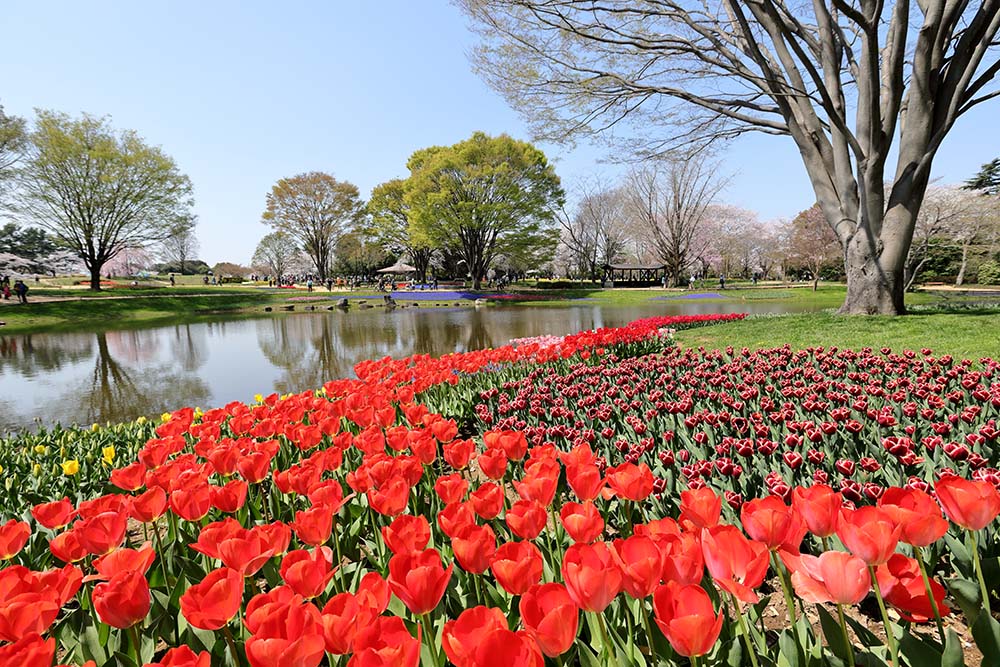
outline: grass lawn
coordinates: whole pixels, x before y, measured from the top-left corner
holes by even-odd
[[[94,298],[40,302],[31,302],[31,298],[38,295],[33,291],[29,292],[29,305],[23,306],[11,303],[0,307],[0,320],[6,323],[0,330],[0,335],[26,332],[86,330],[150,325],[194,320],[222,312],[237,312],[283,300],[287,295],[276,295],[265,292],[228,291],[224,293],[204,294],[165,293],[154,296],[130,295],[126,298]],[[113,292],[106,296],[117,296]]]
[[[787,343],[797,350],[813,346],[834,346],[857,349],[866,346],[877,348],[887,346],[896,350],[930,348],[936,353],[977,360],[983,357],[1000,358],[1000,309],[961,312],[936,312],[918,313],[896,318],[887,317],[839,316],[829,312],[773,316],[755,316],[742,321],[677,332],[675,339],[684,347],[724,348],[730,345],[737,349],[748,347],[752,349],[778,347]]]

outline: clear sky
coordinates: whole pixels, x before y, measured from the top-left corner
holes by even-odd
[[[0,101],[8,113],[31,117],[34,107],[111,116],[115,127],[135,129],[150,143],[162,145],[194,183],[202,258],[212,264],[218,261],[248,262],[258,241],[268,230],[260,221],[267,191],[278,178],[320,169],[357,184],[365,197],[375,184],[406,173],[405,163],[412,151],[430,145],[455,143],[477,130],[529,139],[523,121],[473,73],[466,54],[475,41],[458,9],[443,0],[368,0],[257,2],[172,0],[165,2],[91,0],[87,2],[14,0],[4,5],[4,35],[0,43]],[[764,220],[791,216],[812,203],[813,196],[793,145],[788,139],[756,136],[738,141],[724,155],[724,170],[736,175],[724,195],[725,202],[756,210]],[[962,120],[936,159],[935,178],[957,183],[1000,154],[1000,104],[985,105]],[[571,151],[542,145],[569,190],[580,179],[613,168],[597,164],[604,150],[586,147]]]

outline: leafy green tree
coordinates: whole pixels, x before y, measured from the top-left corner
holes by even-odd
[[[379,243],[370,241],[362,232],[352,231],[339,238],[335,250],[335,270],[337,274],[358,276],[373,277],[377,270],[393,262],[392,255]]]
[[[149,146],[134,131],[115,131],[107,119],[84,115],[78,119],[60,113],[41,110],[30,136],[23,162],[19,167],[15,209],[25,221],[47,230],[82,259],[90,275],[92,290],[100,290],[101,267],[127,248],[139,248],[165,239],[192,225],[192,187],[188,177],[180,173],[175,162],[158,147]]]
[[[366,231],[375,238],[389,251],[396,254],[407,253],[421,280],[426,280],[428,268],[436,250],[429,242],[426,236],[414,235],[410,222],[410,210],[405,197],[408,180],[393,179],[375,187],[366,206],[366,210],[369,216]]]
[[[263,222],[292,236],[309,256],[312,261],[321,282],[325,281],[330,273],[333,251],[339,238],[350,230],[359,220],[364,209],[357,186],[345,181],[339,181],[331,175],[323,172],[310,172],[279,180],[268,194]]]
[[[988,163],[984,164],[976,175],[965,182],[964,189],[979,191],[984,194],[996,196],[1000,194],[1000,157]]]
[[[26,143],[26,132],[24,119],[16,116],[9,116],[4,113],[2,105],[0,105],[0,183],[10,175],[11,168],[20,159]]]
[[[11,222],[0,226],[0,252],[12,254],[32,260],[51,254],[57,250],[58,246],[54,239],[41,229],[33,227],[23,227]]]
[[[564,194],[558,177],[542,152],[529,143],[513,139],[507,135],[492,137],[478,131],[469,139],[448,147],[432,147],[415,152],[407,163],[411,173],[404,201],[409,205],[413,237],[437,246],[453,246],[460,252],[473,279],[473,287],[479,290],[483,278],[497,257],[525,258],[547,247],[553,253],[559,233],[554,227],[555,212],[563,202]]]

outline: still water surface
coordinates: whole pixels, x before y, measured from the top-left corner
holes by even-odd
[[[559,335],[598,327],[622,325],[636,319],[655,315],[738,312],[786,312],[789,305],[677,301],[652,301],[643,306],[615,307],[582,304],[565,307],[469,307],[442,309],[359,310],[271,315],[258,319],[236,319],[120,331],[32,334],[0,336],[0,433],[56,423],[89,425],[153,415],[185,406],[216,407],[234,400],[249,401],[256,394],[296,392],[319,387],[330,379],[353,376],[353,366],[361,360],[424,353],[435,355],[500,346],[515,338],[551,334]]]

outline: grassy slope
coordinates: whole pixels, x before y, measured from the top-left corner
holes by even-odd
[[[7,305],[0,309],[0,321],[7,322],[0,330],[0,334],[21,333],[32,331],[52,331],[109,328],[191,320],[220,312],[237,311],[274,302],[285,296],[262,293],[228,292],[224,294],[205,295],[161,294],[154,296],[134,296],[127,298],[95,298],[68,301],[30,302],[31,292],[28,306]]]
[[[826,312],[807,314],[749,318],[744,321],[679,332],[674,336],[683,347],[723,348],[727,346],[758,348],[777,347],[787,343],[797,349],[820,345],[850,348],[890,346],[893,350],[931,348],[936,353],[976,359],[986,356],[1000,359],[1000,311],[951,312],[914,314],[896,318],[876,317],[845,317]]]

